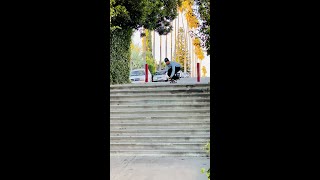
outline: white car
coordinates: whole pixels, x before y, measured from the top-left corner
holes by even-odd
[[[132,83],[141,83],[145,82],[145,69],[134,69],[136,70],[132,70],[130,73],[130,79]],[[148,82],[152,82],[152,77],[150,72],[148,69]]]
[[[181,73],[181,78],[189,78],[190,76],[190,74],[188,72],[184,73],[185,72]]]
[[[164,70],[160,71],[157,71],[154,76],[153,78],[153,82],[155,82],[168,81],[168,76],[166,71]]]

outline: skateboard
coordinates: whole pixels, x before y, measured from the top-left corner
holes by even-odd
[[[171,78],[170,83],[177,83],[177,80],[172,79]]]
[[[176,77],[175,78],[169,79],[170,83],[177,83],[177,79],[178,80],[180,79]]]
[[[178,73],[176,74],[175,75],[172,79],[169,79],[170,83],[177,83],[177,80],[180,80],[180,74]]]

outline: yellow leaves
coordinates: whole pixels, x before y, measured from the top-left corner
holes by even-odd
[[[199,60],[203,60],[204,58],[204,54],[201,48],[196,48],[195,52],[197,56],[197,57]]]
[[[186,17],[188,25],[191,29],[193,28],[197,28],[199,26],[199,22],[198,20],[192,11],[187,11],[186,13]]]
[[[193,28],[197,28],[199,26],[199,22],[196,16],[193,12],[192,5],[193,7],[194,1],[192,0],[184,0],[181,5],[182,6],[178,7],[179,12],[185,12],[185,17],[187,21],[188,25],[191,29]]]
[[[145,38],[145,44],[144,48],[148,51],[149,51],[149,47],[148,49],[149,45],[147,38],[148,36],[149,38],[150,34],[149,30],[146,29],[145,31],[146,35],[144,38]]]
[[[186,0],[182,2],[180,8],[179,6],[179,10],[180,12],[185,11],[189,8],[190,8],[190,3],[189,5],[190,1],[191,0]]]
[[[141,41],[142,39],[142,49],[144,53],[146,50],[147,44],[146,40],[146,36],[142,37]]]
[[[199,38],[195,38],[193,41],[193,45],[195,46],[195,53],[198,59],[202,60],[204,59],[204,55],[203,51],[201,47],[201,43]]]
[[[200,45],[201,43],[199,38],[195,38],[193,41],[193,45],[196,47],[200,47]]]
[[[130,47],[131,51],[141,51],[140,47],[139,46],[132,43],[131,42]]]
[[[202,77],[206,77],[207,71],[205,66],[202,66]]]
[[[180,7],[178,7],[178,11],[181,12],[185,12],[185,17],[187,21],[187,23],[190,29],[198,28],[200,23],[192,8],[194,4],[194,0],[183,0],[183,1]],[[201,47],[201,42],[199,38],[195,38],[193,41],[193,44],[195,48],[195,54],[199,60],[203,60],[204,58],[204,53]]]
[[[189,0],[185,0],[180,4],[182,5],[178,7],[178,9],[180,12],[185,11],[186,11],[192,7],[193,4],[194,3]]]

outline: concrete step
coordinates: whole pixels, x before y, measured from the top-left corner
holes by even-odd
[[[117,120],[112,119],[111,118],[110,123],[160,123],[168,123],[166,124],[181,122],[187,123],[191,122],[206,123],[210,123],[210,119],[208,118],[204,119],[160,119],[162,120],[154,119],[135,119]]]
[[[120,110],[116,111],[114,110],[110,110],[110,116],[117,116],[119,117],[131,115],[142,115],[146,117],[150,117],[152,115],[166,115],[164,114],[173,115],[185,115],[189,114],[193,115],[198,114],[210,114],[210,109],[208,108],[201,108],[203,109],[199,109],[185,110],[186,109],[180,110],[173,109],[165,110],[141,110],[143,111],[133,110],[122,111]]]
[[[152,136],[157,135],[166,136],[170,136],[191,135],[189,136],[196,135],[210,135],[210,129],[197,129],[193,128],[191,129],[124,129],[116,130],[110,129],[110,136]]]
[[[164,156],[169,157],[167,156],[182,157],[208,157],[208,155],[205,151],[201,150],[110,150],[110,156],[150,156],[159,157]]]
[[[186,99],[180,98],[171,98],[164,97],[160,98],[157,98],[131,99],[110,100],[110,105],[150,105],[165,104],[179,106],[177,105],[182,105],[188,103],[198,104],[203,103],[210,103],[210,98],[190,98],[190,97]]]
[[[205,143],[149,143],[151,142],[145,143],[137,143],[131,142],[133,143],[110,143],[110,150],[125,150],[123,149],[130,150],[181,150],[203,150]]]
[[[117,90],[123,90],[127,89],[134,90],[149,89],[147,90],[156,89],[180,89],[187,88],[185,89],[203,88],[210,88],[210,85],[208,84],[168,84],[157,84],[157,85],[150,83],[152,84],[136,84],[118,85],[110,85],[110,91]]]
[[[206,143],[210,140],[210,136],[206,135],[208,136],[201,135],[203,136],[110,136],[110,142],[116,143],[125,142],[123,143],[138,142],[153,142],[162,143],[185,142],[191,142],[196,143],[194,142],[201,143]]]
[[[119,100],[123,99],[128,100],[128,99],[141,100],[156,99],[161,98],[159,99],[163,99],[163,98],[172,100],[173,99],[194,99],[202,99],[206,98],[208,99],[210,98],[210,94],[208,93],[197,93],[185,95],[186,94],[161,94],[157,93],[159,94],[147,95],[140,94],[124,95],[110,95],[110,100]]]
[[[145,89],[133,90],[127,89],[115,90],[111,90],[110,93],[111,97],[113,95],[123,95],[142,94],[146,95],[161,94],[183,94],[202,93],[209,93],[211,89],[207,88],[198,88],[186,89],[188,88],[180,89],[173,89],[175,88],[166,89],[162,88],[164,89]]]
[[[210,115],[208,114],[199,114],[187,115],[183,114],[179,115],[171,114],[151,115],[145,116],[147,115],[143,114],[141,115],[137,115],[125,116],[119,117],[121,116],[110,116],[110,120],[159,120],[157,121],[166,120],[179,120],[208,120],[210,119]]]
[[[172,129],[187,128],[185,129],[191,128],[195,128],[199,129],[201,128],[205,128],[209,129],[210,127],[210,122],[205,122],[207,123],[201,122],[169,122],[171,123],[163,122],[152,122],[150,123],[145,122],[141,123],[110,123],[110,129],[114,129],[112,130],[119,129],[134,129],[139,128],[144,129],[142,128],[153,129]]]
[[[183,156],[208,156],[203,148],[210,139],[210,85],[206,84],[156,84],[146,83],[148,84],[141,84],[119,85],[111,86],[110,99],[110,140],[111,156]]]
[[[152,110],[159,109],[157,110],[174,109],[189,109],[206,108],[204,107],[208,108],[210,107],[210,103],[194,104],[189,103],[185,104],[178,105],[166,104],[162,104],[144,105],[112,105],[110,106],[110,110],[129,110],[127,109],[134,110]]]

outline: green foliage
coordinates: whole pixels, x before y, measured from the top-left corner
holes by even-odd
[[[202,172],[204,174],[205,172],[208,178],[208,180],[210,180],[210,167],[206,172],[205,168],[202,168],[201,170],[201,174]],[[210,141],[204,146],[204,150],[210,155]]]
[[[204,146],[204,150],[210,155],[210,141]]]
[[[146,40],[146,45],[147,51],[152,52],[152,44],[151,31],[147,29],[145,30],[146,38],[145,36]]]
[[[141,50],[138,45],[131,44],[130,48],[131,50],[130,62],[132,70],[133,69],[138,69],[143,68],[144,64],[144,62],[141,52]]]
[[[208,180],[210,180],[210,167],[206,172],[205,168],[202,168],[201,171],[202,174],[206,173],[206,174],[208,178]]]
[[[160,35],[164,35],[170,32],[172,29],[170,22],[174,20],[177,16],[177,7],[181,4],[180,0],[110,0],[110,28],[111,32],[110,37],[111,42],[110,47],[111,54],[110,57],[110,84],[121,84],[129,82],[130,66],[130,49],[132,30],[143,28],[151,30],[156,30]],[[151,63],[151,57],[147,57],[146,60]],[[154,66],[150,63],[151,71]]]
[[[130,46],[131,42],[132,30],[130,29],[116,29],[110,33],[110,84],[123,84],[128,83],[130,82],[129,78],[130,70]]]
[[[164,69],[165,69],[166,65],[166,63],[162,61],[161,64],[161,68]]]
[[[154,58],[152,54],[152,43],[151,32],[150,30],[146,30],[146,49],[147,47],[146,54],[146,62],[148,65],[148,67],[152,75],[154,75],[156,71],[156,63]]]
[[[112,26],[118,26],[124,28],[124,27],[134,29],[138,29],[142,27],[152,30],[156,30],[160,35],[169,33],[172,29],[170,22],[176,18],[177,14],[177,7],[181,4],[181,0],[112,0],[110,4],[112,8],[111,15],[111,19],[110,19]],[[115,16],[115,12],[119,12]]]
[[[148,68],[150,71],[152,75],[154,75],[156,71],[156,66],[155,59],[153,57],[151,52],[149,51],[147,51],[146,54],[146,63],[148,64]]]
[[[113,25],[111,19],[116,17],[120,14],[125,14],[129,13],[127,12],[125,7],[124,6],[116,5],[115,6],[116,0],[110,0],[110,30],[113,31],[117,29],[121,29],[121,27]]]
[[[198,37],[202,40],[207,51],[207,55],[210,55],[210,0],[195,0],[195,2],[198,8],[196,9],[197,11],[198,16],[201,21],[201,23],[199,29]]]

